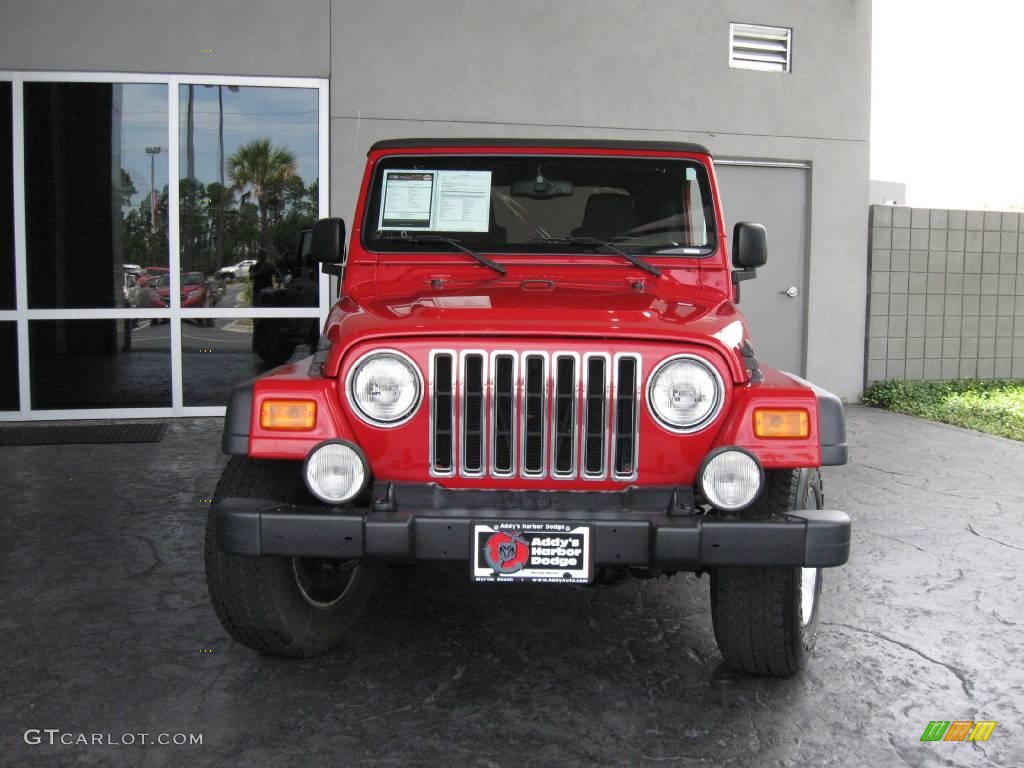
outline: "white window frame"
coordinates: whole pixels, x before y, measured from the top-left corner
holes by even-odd
[[[318,209],[320,218],[329,216],[329,81],[324,78],[256,77],[176,75],[104,72],[0,71],[0,81],[11,82],[12,97],[14,230],[16,305],[14,310],[0,310],[0,322],[16,321],[18,350],[19,411],[0,411],[0,422],[75,419],[111,419],[200,416],[224,416],[225,406],[185,406],[181,338],[181,320],[200,318],[315,317],[323,324],[329,311],[331,299],[329,275],[319,275],[319,307],[293,308],[234,308],[182,310],[178,288],[180,269],[180,201],[177,181],[180,177],[179,138],[179,85],[230,85],[316,89],[318,93]],[[28,82],[78,82],[151,84],[167,86],[168,106],[168,236],[171,306],[166,309],[29,309],[27,284],[27,262],[23,85]],[[130,407],[107,409],[85,409],[33,410],[31,406],[31,358],[29,346],[29,323],[34,320],[125,319],[129,318],[167,318],[170,327],[171,383],[172,403],[170,407]]]

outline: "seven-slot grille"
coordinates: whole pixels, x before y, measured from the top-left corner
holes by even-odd
[[[436,476],[519,478],[598,479],[632,480],[637,477],[640,359],[638,355],[605,353],[481,351],[434,350],[430,355],[429,387],[431,473]]]

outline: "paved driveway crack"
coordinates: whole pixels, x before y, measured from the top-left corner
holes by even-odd
[[[206,685],[200,691],[196,701],[192,708],[193,712],[199,711],[202,706],[206,703],[207,698],[227,671],[229,665],[224,662],[218,671],[214,675]],[[234,641],[230,644],[234,646]]]
[[[858,462],[858,465],[867,469],[892,476],[905,477],[914,477],[911,474],[889,470],[874,466],[866,463]]]
[[[138,534],[122,534],[126,538],[134,539],[143,543],[147,546],[150,551],[152,558],[152,562],[145,568],[137,572],[130,574],[128,578],[134,578],[142,576],[147,576],[160,566],[164,565],[164,562],[160,556],[155,542],[149,537]]]
[[[826,626],[832,626],[844,628],[872,636],[883,641],[899,646],[933,664],[943,667],[957,678],[968,698],[973,698],[973,694],[967,674],[959,668],[951,664],[935,659],[909,644],[893,638],[876,631],[843,623],[836,623],[822,622]]]
[[[927,552],[924,548],[896,537],[868,530],[865,530],[860,532],[862,533],[893,541],[913,548],[921,552]]]
[[[1024,547],[1019,547],[991,537],[985,536],[977,532],[971,524],[967,524],[967,529],[974,535],[980,538],[988,540],[1006,547],[1020,551],[1024,551]]]
[[[945,590],[951,588],[956,584],[964,581],[966,577],[963,569],[959,568],[957,570],[957,575],[949,578],[942,582],[929,587],[925,591],[927,594],[937,590]]]
[[[909,766],[912,768],[917,768],[917,766],[906,759],[903,754],[903,749],[897,745],[892,735],[888,735],[888,742],[902,764]]]

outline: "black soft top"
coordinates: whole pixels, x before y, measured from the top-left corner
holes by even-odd
[[[706,154],[711,155],[705,147],[694,143],[657,141],[586,139],[523,139],[501,138],[409,138],[378,141],[371,146],[369,152],[380,150],[415,148],[487,146],[508,147],[541,147],[615,149],[684,152]]]

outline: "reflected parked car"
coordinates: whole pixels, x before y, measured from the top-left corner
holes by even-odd
[[[194,309],[212,306],[211,295],[205,276],[200,272],[187,272],[182,275],[180,285],[180,304],[182,308]],[[146,296],[143,306],[147,308],[163,309],[169,307],[170,285],[170,275],[162,275],[147,282],[144,289]],[[213,325],[213,320],[208,318],[199,322],[209,327]],[[158,324],[164,320],[156,319],[152,324]]]
[[[228,280],[244,279],[248,277],[250,268],[257,262],[252,259],[249,259],[238,262],[237,264],[221,268],[217,273],[217,277],[221,279]]]
[[[130,307],[134,308],[139,306],[140,291],[137,281],[137,274],[128,272],[122,274],[122,289],[124,300],[124,305]]]
[[[157,276],[151,276],[144,281],[140,280],[138,287],[140,291],[139,307],[147,309],[164,309],[169,307],[170,279],[168,274]],[[155,318],[151,320],[151,325],[157,325],[168,321],[165,319]]]
[[[187,308],[210,307],[210,294],[205,276],[200,272],[188,272],[183,275],[181,282],[181,306]]]
[[[168,267],[162,267],[150,266],[141,270],[136,279],[138,287],[143,288],[149,285],[153,280],[162,276],[167,277],[170,271]]]

